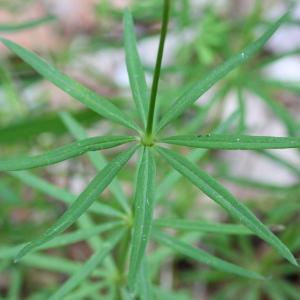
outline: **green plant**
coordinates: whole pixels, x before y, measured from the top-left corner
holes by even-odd
[[[30,21],[18,24],[10,24],[4,23],[6,24],[0,24],[0,32],[5,33],[18,32],[32,28],[34,28],[44,24],[50,22],[54,21],[56,19],[52,16],[46,16],[44,17]]]
[[[16,262],[44,263],[45,257],[31,253],[38,250],[53,248],[83,240],[89,240],[95,252],[88,261],[78,268],[61,261],[49,260],[47,264],[48,268],[64,268],[72,276],[50,296],[42,295],[48,299],[62,299],[66,296],[73,297],[69,293],[91,275],[105,279],[102,283],[107,284],[112,291],[104,296],[126,299],[134,298],[136,294],[142,299],[153,299],[154,290],[150,281],[149,268],[145,252],[150,239],[167,246],[174,251],[225,272],[256,280],[265,280],[264,275],[223,260],[203,250],[190,245],[194,240],[193,235],[181,238],[174,237],[161,231],[163,227],[203,232],[217,232],[221,230],[226,234],[255,234],[274,248],[278,253],[292,264],[297,266],[297,261],[285,244],[244,205],[216,180],[178,152],[168,149],[172,145],[198,148],[197,156],[203,155],[206,149],[229,150],[251,150],[300,148],[300,139],[295,137],[270,137],[220,134],[214,133],[206,136],[192,135],[164,136],[163,129],[178,117],[212,86],[259,51],[274,33],[289,17],[288,12],[276,22],[256,41],[212,71],[201,81],[195,83],[181,94],[158,122],[156,117],[158,113],[156,103],[164,47],[170,12],[170,0],[165,0],[160,43],[153,79],[152,89],[149,93],[145,79],[144,70],[138,54],[132,16],[127,10],[124,15],[126,61],[134,101],[139,118],[140,124],[133,120],[113,104],[62,73],[33,53],[6,39],[1,38],[2,43],[32,67],[45,78],[101,116],[119,124],[136,134],[129,136],[106,136],[87,138],[84,130],[68,113],[62,113],[61,118],[68,129],[78,141],[43,154],[35,156],[9,158],[0,160],[0,171],[12,172],[50,165],[87,153],[99,172],[76,200],[73,195],[49,184],[26,171],[12,174],[39,190],[54,196],[70,205],[67,211],[40,237],[27,244],[2,250],[0,257],[10,260],[13,256]],[[153,213],[156,197],[156,167],[158,159],[166,162],[219,205],[244,226],[229,224],[225,225],[178,219],[171,220],[164,218],[153,221]],[[137,165],[134,200],[131,204],[122,193],[118,181],[114,181],[117,175],[137,151],[140,160]],[[108,163],[100,153],[91,152],[129,144],[134,144],[128,148],[123,148],[117,156]],[[116,206],[97,202],[99,196],[108,185],[118,202]],[[95,225],[86,214],[87,210],[106,217],[101,225]],[[61,234],[76,222],[80,223],[82,228],[74,232]],[[89,293],[100,286],[88,281],[84,288]],[[20,279],[20,274],[15,270],[11,273],[17,286]],[[98,235],[102,232],[109,233],[103,242]],[[99,268],[102,262],[104,267]]]

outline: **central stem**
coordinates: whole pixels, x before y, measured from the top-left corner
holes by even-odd
[[[162,24],[159,47],[157,57],[152,86],[150,100],[148,115],[146,131],[146,135],[145,136],[146,140],[152,140],[153,124],[157,94],[160,75],[164,49],[165,42],[168,28],[168,25],[170,13],[170,0],[164,0],[164,4]]]

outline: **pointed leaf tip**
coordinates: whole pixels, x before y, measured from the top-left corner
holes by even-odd
[[[233,70],[240,66],[256,54],[263,47],[276,31],[288,18],[290,13],[289,11],[272,24],[268,28],[261,37],[260,37],[254,42],[242,50],[238,53],[229,58],[222,64],[217,67],[206,74],[204,78],[190,86],[177,98],[170,109],[164,115],[160,121],[157,130],[159,132],[172,121],[178,117],[196,101],[207,91],[216,83],[222,79]]]
[[[103,191],[112,181],[121,169],[128,161],[133,155],[139,146],[134,146],[120,154],[109,163],[106,166],[103,170],[99,172],[77,199],[63,215],[57,220],[55,224],[48,229],[45,233],[35,240],[31,241],[23,247],[17,255],[15,259],[19,260],[28,253],[33,250],[47,242],[51,240],[72,225],[93,203],[97,200],[99,196]]]
[[[122,111],[111,102],[70,77],[59,70],[42,58],[36,54],[9,40],[0,37],[1,42],[16,55],[33,68],[37,72],[56,86],[87,107],[104,117],[108,119],[138,132],[141,131],[140,127],[134,122]]]
[[[200,169],[184,157],[171,150],[157,146],[156,149],[161,156],[180,173],[189,180],[197,187],[225,210],[237,220],[239,221],[247,227],[258,236],[270,244],[281,256],[285,258],[294,265],[298,265],[296,259],[286,245],[263,224],[246,206],[235,198],[228,190],[212,177]]]

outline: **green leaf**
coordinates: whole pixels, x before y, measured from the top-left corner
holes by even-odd
[[[57,187],[38,177],[33,175],[27,171],[23,171],[19,172],[10,172],[11,175],[19,179],[26,184],[45,194],[49,195],[60,200],[69,205],[76,201],[77,196],[63,189]],[[110,206],[101,202],[97,201],[88,209],[87,213],[81,216],[76,222],[80,229],[85,229],[94,227],[94,223],[88,213],[88,211],[94,212],[94,213],[115,218],[124,218],[124,216],[121,212]],[[90,238],[86,241],[93,250],[98,249],[102,242],[98,235]],[[0,257],[7,255],[10,258],[15,256],[20,249],[21,248],[17,248],[15,252],[9,251],[5,253],[6,248],[3,253],[2,249],[0,249]],[[108,268],[114,267],[112,263],[112,259],[109,257],[105,262],[105,266]],[[101,198],[98,199],[101,201]],[[22,264],[24,260],[23,258]]]
[[[83,241],[107,231],[114,229],[119,226],[123,224],[122,220],[117,222],[108,222],[104,224],[92,226],[88,228],[77,230],[77,231],[60,235],[54,238],[50,241],[45,243],[37,248],[39,250],[54,248],[61,247]],[[0,247],[0,259],[8,259],[12,258],[17,255],[17,254],[24,246],[24,244],[15,246],[7,247]]]
[[[102,247],[84,264],[82,268],[75,273],[48,299],[51,300],[60,300],[64,298],[69,292],[84,281],[95,269],[98,265],[102,263],[105,258],[120,239],[124,231],[120,231],[111,238],[103,243]]]
[[[162,130],[166,125],[179,116],[190,106],[196,101],[208,90],[217,82],[226,76],[230,72],[245,62],[259,51],[265,44],[280,26],[283,23],[289,18],[289,12],[275,22],[260,38],[237,54],[228,59],[227,61],[213,70],[206,74],[204,79],[194,84],[185,91],[175,101],[168,112],[164,115],[158,126],[158,131]]]
[[[264,292],[270,300],[282,300],[291,299],[287,296],[289,295],[285,295],[284,291],[278,287],[278,285],[273,281],[272,283],[266,282],[266,283],[263,287]]]
[[[92,295],[97,295],[101,290],[106,288],[107,287],[107,283],[105,282],[99,282],[101,283],[89,284],[83,284],[81,288],[77,290],[72,293],[69,293],[65,298],[64,296],[64,300],[77,300],[88,299],[92,297]]]
[[[14,177],[18,179],[27,185],[32,187],[39,191],[57,199],[69,205],[76,201],[77,196],[64,189],[58,187],[34,175],[27,171],[20,171],[16,172],[10,172],[9,174]],[[104,215],[112,217],[123,217],[123,214],[117,210],[103,203],[96,202],[89,208],[89,212],[90,211],[97,214]]]
[[[35,268],[42,270],[47,270],[49,273],[50,271],[68,274],[72,274],[77,271],[80,267],[80,263],[76,262],[63,258],[51,255],[37,254],[33,253],[28,255],[21,260],[19,264],[32,268],[30,269]]]
[[[226,181],[228,181],[241,186],[250,188],[254,189],[263,190],[275,193],[282,192],[288,193],[292,192],[296,192],[300,190],[300,188],[299,184],[287,185],[282,185],[274,184],[262,181],[261,180],[259,181],[240,176],[234,176],[230,174],[226,173],[225,173],[220,176],[217,177],[219,177]]]
[[[172,218],[167,219],[158,219],[154,222],[155,227],[160,227],[164,228],[164,227],[182,230],[191,231],[196,231],[208,233],[223,234],[246,235],[253,233],[243,226],[239,225],[231,224],[226,224],[214,223],[203,221],[197,221],[178,219]]]
[[[152,224],[153,203],[154,197],[155,169],[155,162],[152,151],[149,147],[144,147],[138,169],[136,187],[134,207],[134,215],[133,234],[131,246],[131,252],[129,266],[128,281],[128,285],[131,290],[133,290],[136,282],[149,238]]]
[[[72,144],[60,147],[54,150],[48,152],[44,154],[33,156],[15,157],[7,159],[0,160],[0,171],[12,171],[23,170],[45,166],[53,164],[75,157],[79,156],[89,151],[94,151],[111,148],[133,141],[137,139],[133,137],[121,136],[108,136],[106,137],[98,137],[90,138],[72,143]]]
[[[26,112],[26,106],[24,102],[22,101],[20,96],[16,88],[16,83],[13,78],[12,73],[8,68],[7,64],[3,61],[0,67],[0,76],[1,88],[3,95],[5,109],[3,110],[10,113],[11,115],[12,111],[17,118],[18,118],[23,116]],[[1,116],[3,115],[3,111],[1,111]],[[4,111],[4,116],[6,115]]]
[[[191,135],[187,136],[177,136],[161,138],[159,142],[197,148],[212,149],[235,150],[251,150],[274,149],[300,148],[300,138],[284,137],[258,136],[234,135],[214,135],[200,136],[195,136]]]
[[[53,248],[62,247],[66,245],[72,244],[89,239],[89,238],[100,234],[104,232],[109,231],[116,228],[123,224],[121,221],[117,221],[119,222],[107,222],[103,224],[97,225],[87,228],[78,230],[74,232],[63,234],[54,238],[54,239],[46,243],[39,247],[39,249],[46,249]]]
[[[53,16],[46,16],[44,17],[28,21],[23,23],[17,24],[6,24],[0,23],[0,32],[5,33],[19,32],[22,31],[40,26],[56,20],[57,19]]]
[[[10,282],[10,285],[7,298],[5,299],[10,300],[16,300],[21,298],[21,290],[23,281],[22,270],[18,268],[19,269],[15,268],[11,270],[9,282]]]
[[[180,179],[181,178],[181,174],[176,171],[177,170],[172,169],[171,170],[158,185],[156,189],[155,200],[157,202],[163,201],[176,184]],[[209,150],[201,149],[194,149],[187,155],[188,159],[195,163],[198,161],[200,161],[207,155]]]
[[[32,269],[34,268],[51,272],[63,273],[69,275],[71,275],[78,271],[82,266],[82,263],[78,262],[52,255],[38,254],[30,254],[25,257],[19,262],[20,265],[28,267]],[[93,274],[98,277],[103,277],[103,275],[106,275],[104,269],[104,265],[102,270],[98,268]],[[102,241],[101,245],[104,243]]]
[[[192,163],[182,156],[170,150],[159,147],[157,147],[157,150],[161,155],[165,159],[180,173],[188,179],[203,192],[223,208],[231,215],[238,220],[261,238],[267,242],[284,257],[294,265],[298,265],[296,260],[288,248],[260,221],[256,217],[245,205],[240,202],[226,189],[215,180]]]
[[[298,81],[291,81],[293,82],[286,81],[267,79],[266,79],[261,82],[261,83],[268,86],[269,87],[276,89],[286,90],[287,91],[293,93],[297,95],[300,95],[300,82]]]
[[[148,263],[145,257],[141,265],[138,283],[139,283],[139,296],[141,300],[152,300],[153,298],[153,289],[151,284],[151,280],[149,275],[148,264]]]
[[[244,296],[244,300],[259,300],[260,298],[260,291],[258,286],[254,286],[252,287],[251,288],[251,289],[247,291],[247,292]]]
[[[127,10],[125,10],[124,15],[124,40],[126,59],[127,69],[129,77],[132,93],[133,98],[135,102],[137,109],[143,123],[144,127],[146,126],[147,112],[148,95],[148,91],[146,82],[144,69],[141,63],[137,48],[137,43],[135,35],[133,20],[131,13]]]
[[[127,116],[113,104],[104,98],[90,90],[61,72],[34,53],[4,38],[0,38],[0,41],[13,52],[27,63],[45,78],[74,98],[86,106],[100,115],[134,130],[139,131],[139,127]]]
[[[282,280],[278,281],[280,280],[276,281],[276,285],[286,294],[289,299],[294,300],[298,300],[300,292],[299,286],[294,285],[294,284],[287,281]]]
[[[156,190],[156,201],[159,201],[163,199],[163,198],[170,190],[176,183],[180,178],[180,174],[174,170],[172,170],[162,181],[158,186]],[[214,133],[218,134],[225,133],[232,123],[237,119],[238,113],[235,112],[229,116],[229,118],[219,125],[214,131]],[[196,149],[191,151],[192,152],[188,154],[187,158],[193,162],[196,162],[203,158],[208,152],[210,150],[204,149]]]
[[[68,113],[64,112],[60,114],[61,118],[65,125],[69,130],[74,137],[79,140],[87,138],[87,135],[84,129],[79,122]],[[116,177],[110,185],[109,188],[114,196],[115,196],[120,206],[126,213],[130,213],[131,209],[128,203],[129,202],[122,189],[120,184]],[[91,162],[98,171],[101,171],[105,166],[107,162],[104,156],[101,152],[88,152],[88,156]]]
[[[254,67],[258,68],[262,68],[267,66],[277,61],[278,60],[288,57],[294,56],[298,56],[300,53],[300,48],[295,48],[297,49],[294,49],[278,53],[273,53],[273,54],[269,56],[269,55],[265,58],[258,61],[257,65]]]
[[[30,115],[30,117],[23,119],[18,119],[17,123],[14,122],[3,127],[0,127],[0,145],[14,144],[27,142],[27,143],[37,138],[37,136],[46,132],[54,135],[58,137],[67,131],[56,112],[54,113],[44,112],[46,113],[41,113],[37,116]],[[89,125],[93,124],[101,119],[98,114],[88,109],[85,109],[72,113],[73,118],[81,122],[85,125]],[[26,135],[23,133],[26,132]]]
[[[155,231],[154,230],[153,235],[154,239],[158,242],[185,256],[189,257],[197,261],[208,265],[222,271],[233,274],[248,278],[255,279],[264,279],[264,277],[257,273],[253,271],[248,270],[233,264],[225,261],[210,254],[201,249],[193,247],[186,243],[178,240],[161,232]]]
[[[59,218],[57,222],[52,226],[39,238],[27,244],[18,254],[16,258],[17,261],[29,252],[40,246],[45,243],[51,240],[73,224],[98,198],[102,192],[111,182],[120,170],[127,162],[135,152],[138,146],[134,146],[120,154],[107,165],[90,183],[87,187],[80,195],[78,198],[63,215]]]

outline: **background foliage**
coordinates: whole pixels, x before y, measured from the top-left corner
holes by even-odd
[[[148,106],[141,101],[149,98],[159,34],[163,1],[134,1],[130,6],[138,39],[141,67],[134,44],[133,25],[129,12],[124,15],[124,9],[111,1],[95,1],[92,12],[96,21],[88,28],[69,28],[60,15],[48,5],[41,16],[19,21],[0,22],[0,34],[19,43],[18,36],[36,34],[38,30],[49,28],[62,39],[45,49],[22,42],[58,68],[49,72],[44,62],[17,45],[4,41],[11,51],[1,49],[0,140],[0,227],[0,299],[133,299],[132,288],[139,299],[299,299],[299,269],[281,256],[295,263],[294,259],[281,243],[266,231],[261,235],[272,247],[228,215],[191,184],[187,178],[212,198],[214,194],[209,192],[201,180],[208,182],[207,172],[217,179],[211,186],[231,199],[218,184],[222,183],[244,204],[298,257],[300,245],[299,232],[299,150],[264,150],[268,148],[299,148],[299,77],[289,79],[289,58],[296,64],[299,60],[299,42],[291,49],[283,49],[270,43],[264,45],[268,36],[255,43],[256,39],[269,31],[269,36],[281,25],[274,38],[284,29],[299,28],[295,5],[290,16],[278,22],[266,14],[275,3],[284,13],[289,5],[279,2],[239,1],[235,15],[230,8],[238,4],[234,0],[227,9],[222,6],[209,6],[196,1],[172,1],[171,20],[160,81],[154,125],[157,129],[175,116],[174,99],[185,109],[185,103],[191,103],[217,79],[221,79],[190,108],[172,122],[158,138],[177,152],[159,148],[160,157],[149,147],[141,148],[111,184],[105,189],[120,167],[130,159],[134,149],[125,147],[88,153],[138,140],[129,136],[145,124]],[[78,219],[72,214],[72,223],[61,223],[61,231],[77,220],[67,231],[50,240],[50,236],[57,234],[57,227],[51,227],[77,198],[84,206],[96,202]],[[37,2],[2,1],[4,6],[14,15],[33,7]],[[23,257],[17,264],[13,262],[23,244],[34,239],[39,249]],[[225,77],[222,70],[218,75],[211,71],[226,61],[237,67]],[[35,155],[69,144],[67,147],[43,157],[26,160],[17,158],[29,153]],[[289,136],[287,139],[243,139],[245,135]],[[77,158],[55,165],[27,171],[12,171],[45,165],[72,157]],[[272,76],[278,63],[286,78]],[[261,51],[247,63],[239,64],[261,46]],[[89,137],[111,135],[120,137],[81,141]],[[152,210],[154,215],[152,238],[148,237]],[[134,198],[145,202],[152,198],[155,204],[144,207]],[[45,77],[67,93],[62,93],[46,82]],[[53,230],[46,234],[43,241],[37,240],[50,226]],[[238,150],[229,153],[228,149],[252,149],[245,154]],[[76,104],[71,97],[80,98],[85,107]],[[61,74],[58,70],[68,74],[83,86]],[[194,135],[190,137],[168,138],[175,135]],[[199,147],[192,150],[177,145]],[[187,177],[181,177],[169,164]],[[150,238],[146,257],[143,252]],[[124,68],[126,60],[130,81]],[[248,50],[233,56],[249,45]],[[138,112],[133,110],[134,98]],[[185,97],[177,98],[186,90]],[[191,89],[195,82],[202,83]],[[125,126],[110,122],[107,118]],[[146,81],[142,78],[145,69]],[[11,161],[5,158],[15,156]]]

